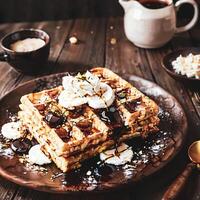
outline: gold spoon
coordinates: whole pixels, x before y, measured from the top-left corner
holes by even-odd
[[[200,168],[200,139],[199,141],[193,142],[190,146],[188,150],[188,155],[191,161],[191,163],[187,164],[187,165],[184,171],[180,174],[176,180],[172,183],[164,194],[162,198],[162,200],[172,200],[176,198],[185,185],[185,183],[187,179],[195,167]]]

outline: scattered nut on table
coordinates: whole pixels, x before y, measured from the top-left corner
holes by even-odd
[[[117,42],[116,38],[111,38],[110,43],[113,45],[115,45]]]
[[[78,39],[74,36],[73,36],[69,38],[69,42],[72,44],[77,44],[78,43]]]

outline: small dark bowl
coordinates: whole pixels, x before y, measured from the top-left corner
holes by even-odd
[[[44,71],[44,66],[48,59],[49,54],[50,50],[50,36],[45,32],[41,30],[37,29],[25,29],[23,30],[17,31],[9,34],[4,37],[1,41],[1,46],[4,51],[0,53],[0,61],[4,61],[9,63],[16,71],[26,74],[30,75],[39,74],[39,73]],[[10,49],[10,45],[17,41],[22,40],[27,38],[38,38],[42,39],[45,43],[45,45],[35,50],[26,52],[17,52]]]
[[[188,77],[184,75],[178,74],[174,71],[172,64],[172,60],[173,62],[178,56],[183,55],[181,56],[186,56],[191,53],[196,54],[200,54],[200,48],[194,48],[190,47],[192,48],[186,48],[174,51],[168,54],[163,58],[162,62],[162,66],[165,71],[173,78],[186,84],[197,87],[198,86],[199,88],[200,84],[200,79],[192,78],[188,78]]]

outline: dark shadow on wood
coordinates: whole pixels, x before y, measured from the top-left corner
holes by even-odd
[[[123,10],[119,4],[117,0],[59,0],[8,0],[4,1],[0,1],[0,22],[8,22],[31,21],[57,20],[69,19],[74,18],[98,17],[102,17],[121,16],[123,15]],[[193,10],[190,5],[183,5],[177,15],[181,17],[186,17],[190,18],[192,16]],[[195,0],[199,3],[200,0]]]
[[[73,73],[80,72],[84,72],[92,68],[94,66],[90,65],[87,65],[83,63],[75,62],[63,62],[55,63],[55,62],[50,60],[50,61],[47,62],[45,66],[41,67],[43,68],[40,74],[36,75],[38,76],[42,76],[47,75],[54,74],[56,70],[56,73],[67,72],[75,72]]]

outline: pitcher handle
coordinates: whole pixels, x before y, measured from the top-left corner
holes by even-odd
[[[181,5],[185,3],[188,3],[192,5],[194,9],[194,13],[193,17],[189,23],[184,26],[180,27],[177,27],[176,29],[176,33],[178,33],[186,31],[190,29],[194,26],[198,19],[198,14],[199,12],[197,3],[193,0],[180,0],[176,2],[175,5],[176,11],[178,11]]]

